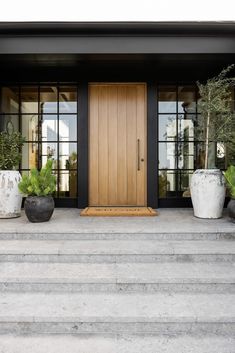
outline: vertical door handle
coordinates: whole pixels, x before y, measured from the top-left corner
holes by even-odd
[[[140,139],[137,139],[137,170],[140,171]]]

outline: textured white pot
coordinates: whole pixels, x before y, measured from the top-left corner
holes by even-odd
[[[17,171],[0,170],[0,218],[10,218],[19,217],[21,213],[22,196],[19,192],[18,188],[18,184],[21,180],[21,174]]]
[[[194,216],[201,218],[221,218],[224,204],[226,187],[225,186],[225,179],[222,173],[219,169],[199,169],[194,172],[191,181],[190,189],[194,212]]]

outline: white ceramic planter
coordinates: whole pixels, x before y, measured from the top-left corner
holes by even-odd
[[[222,173],[219,169],[199,169],[194,172],[191,181],[190,189],[194,212],[194,216],[201,218],[218,218],[222,217],[222,213],[224,204],[226,188],[225,185],[225,179]]]
[[[0,170],[0,218],[10,218],[19,217],[21,213],[22,196],[19,192],[18,188],[18,184],[21,180],[21,176],[19,172],[18,171],[14,171]]]

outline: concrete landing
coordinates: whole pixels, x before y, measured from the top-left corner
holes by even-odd
[[[213,234],[218,233],[222,234],[226,233],[235,234],[235,224],[230,221],[225,213],[223,219],[211,220],[199,219],[194,217],[192,209],[159,209],[159,217],[133,217],[129,218],[125,217],[79,217],[80,210],[76,209],[61,209],[57,208],[50,221],[45,223],[35,224],[29,222],[26,218],[23,210],[21,218],[11,219],[0,219],[0,234],[10,233],[14,234],[45,233],[63,234],[64,233],[80,233],[84,234],[95,233],[115,233],[132,234],[137,233],[141,234],[148,233],[154,234],[175,233],[184,233],[189,235],[193,233],[197,233],[201,234],[206,233]]]

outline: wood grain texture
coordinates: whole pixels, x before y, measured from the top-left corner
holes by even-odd
[[[90,84],[89,91],[89,197],[89,206],[146,206],[146,193],[147,183],[146,173],[147,157],[146,142],[147,138],[146,121],[146,84],[123,84]],[[138,139],[139,139],[140,153],[138,156]],[[138,169],[138,157],[140,169]]]

